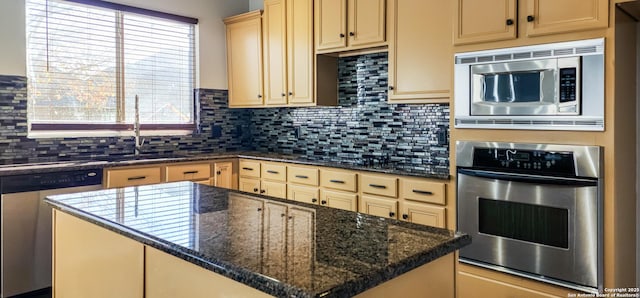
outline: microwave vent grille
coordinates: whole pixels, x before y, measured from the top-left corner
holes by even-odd
[[[536,51],[532,53],[532,56],[535,58],[547,57],[552,56],[552,51],[550,50],[546,50],[544,51]]]
[[[511,120],[507,119],[463,119],[455,118],[456,127],[463,128],[482,128],[505,129],[514,129],[537,130],[541,129],[562,130],[602,131],[604,128],[604,120],[548,120],[524,119],[515,119]]]
[[[560,49],[554,50],[554,54],[555,56],[570,55],[574,54],[574,49],[572,48],[568,48],[566,49]]]
[[[497,61],[512,60],[512,55],[510,54],[504,54],[500,55],[496,55],[494,56],[494,60]]]
[[[591,46],[589,47],[584,47],[576,48],[576,54],[584,54],[597,53],[598,51],[598,47],[596,46]]]
[[[457,59],[458,64],[466,64],[475,63],[477,62],[476,57],[472,57],[468,58],[459,58]]]
[[[477,60],[479,62],[489,62],[494,61],[494,56],[480,56],[482,57],[478,57]]]
[[[520,53],[514,53],[513,55],[513,59],[527,59],[531,58],[532,54],[531,52],[524,52]]]

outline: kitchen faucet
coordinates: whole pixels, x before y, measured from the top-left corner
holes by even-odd
[[[135,141],[134,155],[137,156],[140,154],[142,145],[144,144],[144,138],[140,139],[140,115],[139,100],[139,96],[135,94],[135,107],[134,128],[135,137],[134,141]]]

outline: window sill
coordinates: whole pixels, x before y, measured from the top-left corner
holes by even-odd
[[[29,131],[27,137],[30,139],[64,138],[105,137],[135,137],[133,131],[102,130],[97,130],[85,131],[81,130],[49,131],[44,130],[42,131]],[[184,136],[191,135],[195,132],[191,130],[154,130],[146,131],[142,130],[140,135],[145,137],[154,136]]]

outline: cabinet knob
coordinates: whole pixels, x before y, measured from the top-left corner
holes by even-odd
[[[353,32],[349,32],[349,36],[355,36],[355,33]]]
[[[254,192],[258,192],[258,188],[254,188],[253,190]]]
[[[281,217],[285,217],[286,215],[287,214],[283,213],[282,212]]]
[[[392,86],[388,86],[388,90],[394,90],[394,87]]]
[[[527,16],[527,21],[529,22],[533,22],[535,19],[536,18],[532,15],[528,15],[530,16]]]
[[[409,214],[403,214],[402,217],[403,219],[407,220],[409,216],[407,215]]]
[[[389,215],[389,217],[395,217],[395,213],[394,212],[390,212]]]
[[[293,219],[293,216],[289,216],[288,219],[291,219],[289,220]]]
[[[507,19],[506,21],[506,25],[510,26],[514,24],[514,21],[511,19]]]
[[[257,95],[257,98],[262,98],[262,95]]]
[[[217,171],[216,173],[217,175],[221,175],[221,171]]]
[[[260,193],[265,193],[267,191],[265,190],[260,190]]]
[[[293,92],[289,92],[288,95],[291,96],[293,95]]]
[[[341,32],[339,36],[341,37],[339,38],[343,38],[346,36],[342,33]]]
[[[281,96],[284,97],[287,95],[283,92],[282,94],[281,92]]]
[[[316,203],[318,200],[316,198],[312,198],[311,202],[312,201],[314,203]]]
[[[323,205],[327,204],[327,201],[326,200],[322,200],[321,203]]]
[[[257,208],[258,213],[259,212],[262,211],[262,208]]]

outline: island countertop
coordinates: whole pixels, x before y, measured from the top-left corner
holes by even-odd
[[[424,226],[353,212],[245,193],[187,182],[170,183],[51,196],[45,200],[55,208],[145,244],[274,296],[281,297],[342,297],[355,295],[454,251],[470,243],[470,236],[442,229]],[[286,245],[287,253],[280,252]]]

